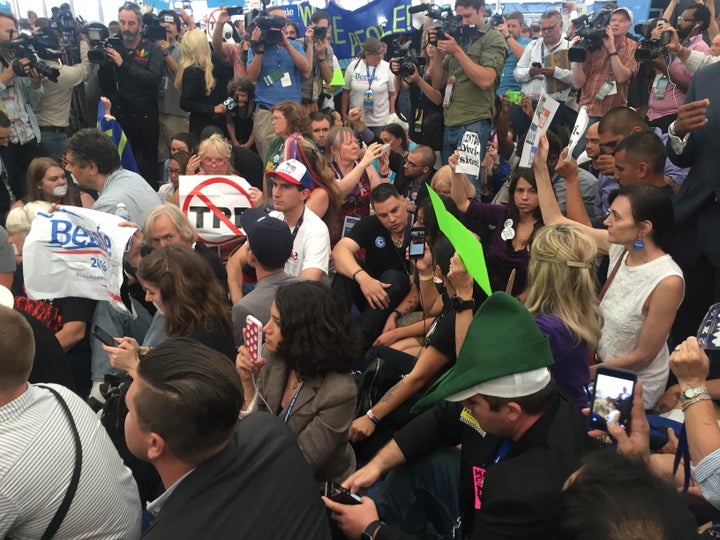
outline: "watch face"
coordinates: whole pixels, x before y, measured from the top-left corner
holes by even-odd
[[[682,394],[682,396],[686,399],[692,399],[706,392],[706,388],[702,387],[698,387],[694,388],[689,388],[685,390]]]

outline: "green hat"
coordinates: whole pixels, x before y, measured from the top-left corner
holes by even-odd
[[[547,336],[543,335],[525,306],[513,297],[503,292],[496,292],[478,308],[469,328],[455,365],[436,381],[427,393],[412,407],[412,412],[417,412],[440,400],[460,401],[478,393],[501,397],[520,397],[534,393],[545,387],[550,381],[550,374],[547,366],[552,365],[554,361]]]

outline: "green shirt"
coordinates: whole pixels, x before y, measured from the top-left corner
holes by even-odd
[[[495,96],[507,55],[507,49],[506,42],[501,32],[487,24],[479,30],[483,33],[481,37],[473,41],[466,49],[467,56],[476,64],[494,69],[496,73],[495,81],[489,89],[483,90],[470,80],[458,63],[451,55],[446,55],[443,61],[443,69],[448,72],[448,78],[455,76],[456,80],[449,104],[444,113],[446,126],[459,126],[485,119],[491,119]]]

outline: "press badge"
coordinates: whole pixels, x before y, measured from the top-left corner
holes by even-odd
[[[424,112],[421,108],[416,109],[414,122],[413,127],[413,131],[416,133],[422,133],[422,129]]]
[[[450,76],[446,84],[444,97],[442,106],[447,109],[449,107],[456,80],[455,76]]]
[[[595,98],[598,102],[603,100],[608,96],[617,94],[617,87],[615,81],[607,80],[602,86],[595,96]]]
[[[657,74],[654,84],[655,90],[655,97],[658,101],[664,99],[665,94],[667,90],[669,83],[669,78],[665,75]]]
[[[320,93],[319,86],[317,79],[313,81],[312,92],[312,100],[313,102],[317,102],[319,98]]]
[[[281,85],[284,88],[288,87],[292,85],[292,82],[291,77],[289,72],[285,72],[280,79]]]
[[[364,92],[363,99],[363,108],[367,111],[372,112],[374,107],[374,93],[370,88]]]
[[[268,86],[272,86],[276,82],[280,81],[284,77],[285,73],[281,69],[277,69],[268,75],[263,78],[264,83]],[[289,73],[288,76],[289,78]]]
[[[16,122],[20,120],[20,114],[19,109],[16,104],[12,96],[2,98],[4,108],[8,117],[11,122]]]

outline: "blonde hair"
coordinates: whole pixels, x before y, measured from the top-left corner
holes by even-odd
[[[30,231],[33,220],[38,212],[48,212],[51,207],[51,203],[44,201],[39,200],[26,203],[25,206],[13,208],[7,215],[5,227],[11,233],[27,235]]]
[[[226,174],[236,174],[232,166],[232,150],[231,145],[227,143],[219,133],[215,133],[201,142],[198,151],[198,156],[202,157],[209,149],[214,149],[226,160],[228,173]]]
[[[186,68],[194,66],[204,71],[205,79],[206,95],[209,95],[215,86],[215,79],[212,73],[211,49],[206,37],[206,33],[199,29],[194,29],[187,32],[183,37],[180,44],[182,53],[182,59],[175,80],[175,86],[181,89],[183,75]]]
[[[444,165],[437,170],[431,181],[431,187],[437,192],[440,186],[447,186],[448,191],[454,178],[452,168],[448,165]],[[462,174],[460,180],[463,184],[465,195],[468,198],[474,198],[476,193],[476,189],[468,179],[466,175]]]
[[[557,316],[576,337],[579,343],[584,343],[589,351],[594,351],[600,338],[603,322],[595,287],[596,283],[594,265],[597,253],[597,246],[591,236],[577,226],[561,224],[543,226],[535,234],[530,250],[530,258],[528,266],[528,292],[525,304],[532,315],[551,314]]]

